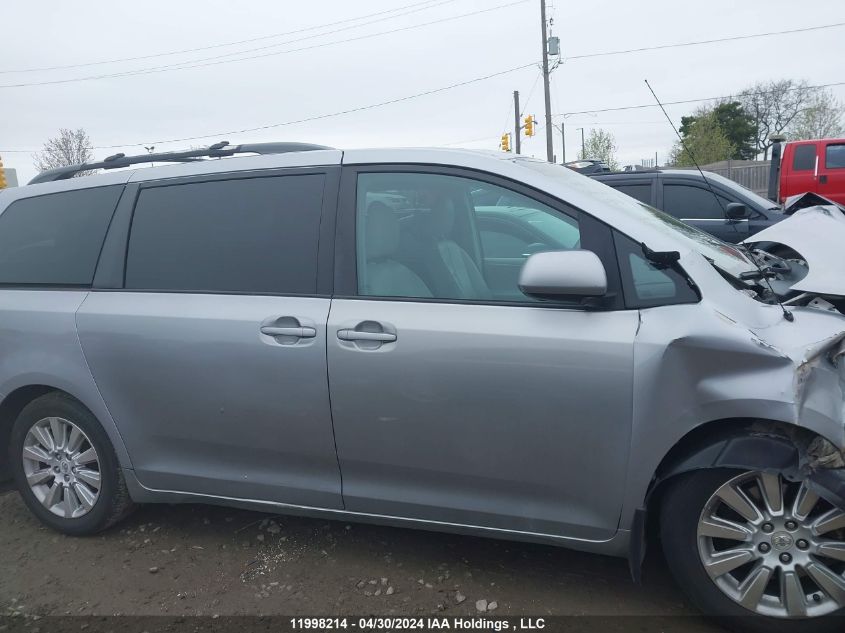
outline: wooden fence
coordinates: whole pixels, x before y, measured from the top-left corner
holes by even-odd
[[[767,197],[770,173],[770,161],[728,160],[701,166],[702,170],[713,172],[730,179],[764,197]]]

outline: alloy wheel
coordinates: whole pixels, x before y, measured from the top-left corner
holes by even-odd
[[[818,496],[804,482],[790,483],[774,473],[751,472],[732,478],[713,493],[700,516],[697,533],[700,558],[706,572],[719,589],[736,603],[757,614],[776,617],[808,617],[825,615],[845,607],[845,513]]]
[[[90,512],[99,498],[101,486],[100,460],[95,448],[86,434],[71,421],[58,417],[50,417],[39,420],[27,432],[22,453],[23,468],[27,483],[36,499],[53,514],[63,518],[79,518]]]

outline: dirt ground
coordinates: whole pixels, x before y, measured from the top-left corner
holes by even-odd
[[[693,613],[674,585],[659,556],[652,554],[647,562],[643,587],[631,583],[626,560],[585,554],[547,546],[313,519],[295,518],[209,506],[144,506],[108,533],[89,538],[68,538],[42,527],[26,509],[16,492],[0,491],[0,614],[37,616],[64,615],[362,615],[478,615],[486,600],[488,616],[601,615],[685,616]],[[721,630],[690,616],[684,630],[705,632]]]

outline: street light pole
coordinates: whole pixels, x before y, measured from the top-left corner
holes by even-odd
[[[562,119],[560,128],[562,145],[562,164],[566,163],[565,130],[565,119]]]
[[[514,91],[514,139],[515,141],[514,146],[516,155],[521,153],[521,125],[520,118],[519,95],[519,91]]]
[[[540,0],[541,12],[542,55],[542,69],[544,84],[545,117],[546,133],[547,158],[548,162],[553,162],[554,158],[553,152],[552,127],[552,117],[550,99],[548,48],[546,16],[546,4],[545,0]]]
[[[560,126],[553,124],[554,128],[559,130],[561,134],[562,148],[562,159],[561,164],[565,164],[566,162],[565,134],[565,119],[562,119]]]
[[[581,127],[580,128],[576,128],[581,131],[581,146],[582,144],[581,153],[581,159],[585,159],[587,158],[585,148],[585,144],[584,129],[585,128]]]

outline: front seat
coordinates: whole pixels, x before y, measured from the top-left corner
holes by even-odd
[[[382,202],[374,201],[368,207],[365,222],[365,243],[366,265],[364,271],[359,271],[359,285],[362,294],[374,296],[433,297],[432,292],[422,279],[408,267],[394,258],[399,249],[400,235],[399,224],[394,211]]]
[[[478,266],[471,256],[456,242],[451,238],[455,219],[454,202],[448,198],[443,198],[433,206],[430,218],[430,234],[434,241],[434,252],[439,261],[436,266],[438,270],[437,277],[442,278],[445,274],[448,285],[451,289],[450,298],[467,299],[490,299],[492,294]]]

